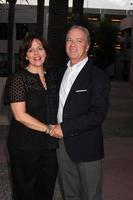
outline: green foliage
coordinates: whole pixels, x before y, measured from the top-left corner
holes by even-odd
[[[116,26],[107,20],[106,19],[101,21],[97,30],[97,40],[98,44],[104,48],[112,47],[117,38],[117,33],[118,31]]]
[[[5,10],[5,8],[3,4],[5,3],[1,0],[0,1],[0,7],[4,8],[2,9]]]
[[[106,19],[102,20],[101,20],[99,24],[95,25],[93,23],[89,23],[85,22],[85,24],[90,32],[91,37],[92,41],[91,52],[93,54],[94,62],[102,68],[104,69],[108,67],[109,65],[115,61],[115,57],[116,53],[115,48],[115,44],[117,40],[117,35],[118,31],[119,31],[117,27]],[[96,44],[97,46],[94,45]]]
[[[114,62],[116,53],[115,49],[115,45],[117,38],[118,29],[115,25],[108,21],[108,20],[105,19],[101,21],[98,28],[96,32],[96,43],[98,44],[99,48],[95,49],[94,52],[96,56],[96,64],[97,64],[103,68],[105,68],[107,67]]]
[[[0,0],[0,4],[3,3],[5,3],[1,0]]]

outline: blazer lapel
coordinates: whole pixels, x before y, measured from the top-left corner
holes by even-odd
[[[73,84],[67,97],[65,105],[67,102],[68,102],[71,97],[71,96],[77,89],[81,84],[82,86],[82,82],[84,82],[86,76],[87,76],[89,80],[90,73],[89,70],[90,72],[90,66],[89,62],[90,64],[89,60],[82,69],[76,78]]]

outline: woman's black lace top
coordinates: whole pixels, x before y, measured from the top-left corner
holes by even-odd
[[[4,94],[5,103],[8,104],[16,102],[25,102],[26,106],[26,112],[37,119],[46,124],[56,124],[57,122],[56,118],[57,114],[57,96],[56,85],[52,76],[50,73],[46,73],[45,76],[46,81],[47,85],[47,91],[44,87],[41,82],[38,74],[35,74],[31,73],[25,69],[23,69],[23,70],[13,74],[8,78],[6,83],[5,90],[5,96]],[[34,151],[32,150],[43,150],[52,148],[56,148],[58,146],[57,141],[57,139],[53,138],[46,134],[29,128],[17,121],[16,121],[14,117],[13,116],[11,121],[8,138],[7,144],[8,143],[8,148],[28,150]]]

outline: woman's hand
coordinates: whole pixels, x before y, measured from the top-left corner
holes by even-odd
[[[58,125],[53,126],[50,132],[50,136],[57,138],[61,138],[59,139],[63,138],[63,134],[60,124],[56,124]]]

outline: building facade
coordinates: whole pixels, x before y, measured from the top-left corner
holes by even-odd
[[[15,62],[14,62],[16,66],[14,67],[17,68],[18,66],[18,54],[19,48],[21,41],[28,32],[30,32],[34,33],[36,28],[36,18],[37,8],[36,6],[26,5],[16,5],[15,11],[14,37],[13,39],[14,43],[14,56]],[[3,7],[0,7],[0,74],[3,75],[8,73],[6,68],[7,62],[7,47],[8,29],[8,5],[4,5],[4,9]],[[48,14],[48,8],[45,8],[44,17],[44,35],[47,36],[47,32]],[[15,71],[15,70],[16,69],[12,70]]]
[[[34,33],[34,32],[36,28],[36,19],[37,7],[33,5],[19,5],[17,4],[15,8],[14,36],[13,40],[14,42],[14,51],[13,49],[14,55],[14,60],[15,65],[13,70],[11,71],[15,71],[19,66],[18,59],[18,54],[19,48],[21,41],[28,32],[30,32]],[[0,76],[5,76],[8,74],[7,69],[7,43],[8,29],[7,31],[8,23],[8,4],[4,5],[4,10],[1,6],[0,9]],[[127,11],[125,10],[118,10],[104,9],[100,9],[84,8],[84,15],[88,21],[98,24],[102,18],[107,18],[113,23],[120,27],[120,24],[121,20],[127,16]],[[47,38],[48,18],[48,7],[44,7],[44,34],[45,38]],[[112,66],[114,67],[110,69],[111,73],[117,73],[116,66]],[[122,46],[118,43],[117,45],[116,43],[116,49],[120,50]],[[71,17],[71,7],[69,10],[69,14],[68,18]],[[119,74],[119,69],[118,72]]]
[[[125,68],[128,72],[129,77],[127,77],[131,80],[130,81],[132,84],[133,86],[133,14],[131,11],[128,16],[121,21],[121,31],[123,35],[123,57],[125,61]]]

